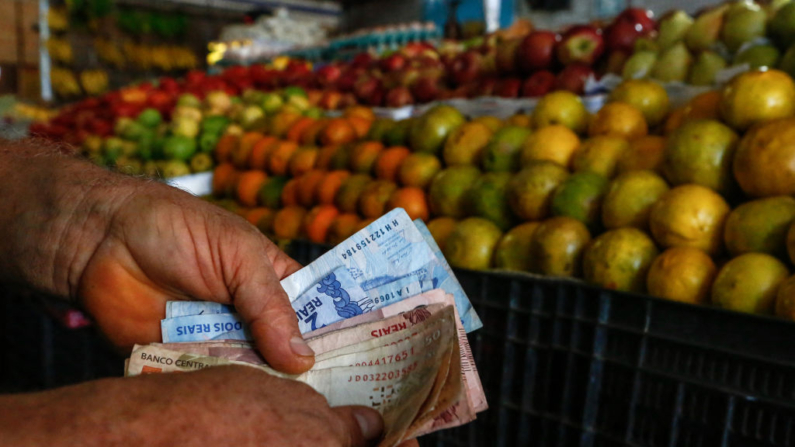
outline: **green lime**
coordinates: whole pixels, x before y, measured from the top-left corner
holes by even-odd
[[[153,108],[147,108],[142,111],[138,116],[137,121],[142,125],[149,128],[154,128],[158,126],[162,121],[162,117],[159,111]]]
[[[179,135],[177,135],[166,138],[163,148],[163,154],[166,159],[185,161],[189,159],[196,151],[196,143],[194,139]]]
[[[210,116],[203,119],[201,123],[201,132],[204,134],[210,134],[218,136],[224,132],[229,123],[229,119],[224,116],[218,115]]]
[[[307,95],[306,91],[302,88],[294,86],[290,86],[285,88],[284,87],[283,93],[286,98],[289,98],[293,96],[298,96],[306,98],[308,96]]]
[[[199,141],[199,150],[203,153],[212,153],[218,142],[219,136],[215,134],[204,133],[200,136]]]

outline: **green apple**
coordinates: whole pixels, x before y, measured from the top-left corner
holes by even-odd
[[[680,42],[671,47],[667,50],[660,54],[652,70],[651,77],[664,82],[682,82],[686,80],[692,64],[693,58],[684,43]]]
[[[688,83],[695,85],[704,86],[712,85],[715,81],[716,74],[727,66],[726,60],[716,52],[710,51],[703,51],[697,58],[691,69],[688,80]]]
[[[683,10],[676,10],[668,13],[660,19],[659,26],[659,31],[657,39],[657,43],[660,49],[664,50],[669,48],[676,43],[683,40],[694,22],[693,18]]]
[[[648,77],[657,60],[657,55],[655,52],[647,51],[641,51],[633,54],[626,62],[622,70],[622,77],[625,79],[640,79]]]

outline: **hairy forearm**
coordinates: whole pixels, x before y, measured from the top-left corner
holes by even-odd
[[[48,293],[63,297],[74,297],[80,273],[107,229],[109,217],[134,187],[134,181],[92,165],[88,162],[63,153],[59,147],[48,143],[30,140],[15,142],[0,140],[0,246],[0,280],[7,282],[21,282]],[[97,201],[93,199],[101,195],[112,200]],[[120,188],[126,182],[130,187]]]

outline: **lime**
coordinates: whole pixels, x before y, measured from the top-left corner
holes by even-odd
[[[162,117],[159,111],[155,109],[151,108],[147,108],[142,111],[138,116],[137,121],[142,125],[149,128],[154,128],[158,126],[162,121]]]
[[[163,148],[163,154],[166,159],[185,161],[189,159],[196,151],[196,143],[194,139],[179,135],[177,135],[166,138]]]

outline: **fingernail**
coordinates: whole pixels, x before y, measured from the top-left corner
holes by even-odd
[[[373,440],[381,436],[380,420],[376,420],[373,418],[381,418],[376,411],[358,411],[354,410],[353,415],[359,426],[363,437],[367,440]]]
[[[315,353],[307,343],[299,336],[294,336],[290,341],[291,348],[293,352],[300,356],[304,356],[308,357],[316,355]]]

